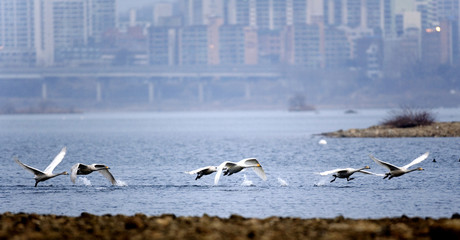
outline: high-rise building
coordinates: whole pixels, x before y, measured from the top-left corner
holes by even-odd
[[[208,25],[210,20],[210,19],[218,17],[219,18],[223,18],[224,14],[224,0],[180,0],[180,5],[184,15],[185,20],[185,24],[189,26],[194,25]]]
[[[149,45],[149,63],[152,65],[177,65],[178,63],[177,55],[178,43],[177,28],[161,27],[151,27],[149,30],[149,39],[148,37]]]
[[[107,31],[115,29],[117,27],[116,4],[116,0],[90,0],[88,8],[90,16],[90,23],[91,21],[90,28],[90,41],[95,43],[99,45],[102,41],[103,36]]]
[[[11,0],[0,0],[0,65],[23,65],[27,66],[34,65],[36,61],[36,48],[39,47],[39,42],[36,41],[36,35],[38,31],[35,11],[37,2],[33,0],[25,0],[21,1]]]
[[[81,59],[87,57],[92,58],[97,57],[96,49],[83,49],[90,44],[102,42],[102,36],[107,30],[115,28],[116,24],[115,0],[1,0],[0,5],[0,47],[0,58],[9,64],[19,65],[23,64],[28,65],[50,66],[64,59],[69,59],[74,55]],[[74,52],[78,49],[82,49],[81,52]]]

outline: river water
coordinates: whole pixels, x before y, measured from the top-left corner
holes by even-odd
[[[341,139],[320,137],[317,133],[353,128],[362,128],[377,124],[388,114],[388,110],[361,110],[354,114],[346,114],[341,110],[327,110],[316,112],[283,112],[279,111],[245,112],[163,112],[141,113],[92,113],[65,115],[0,115],[0,212],[20,212],[77,216],[84,212],[95,214],[129,214],[141,213],[152,215],[170,213],[182,216],[200,216],[204,214],[225,217],[235,214],[261,218],[273,216],[312,218],[316,217],[327,218],[341,215],[352,218],[374,218],[400,216],[449,217],[460,210],[460,138],[359,138]],[[71,183],[69,176],[59,176],[34,186],[33,174],[24,170],[12,160],[15,156],[28,165],[44,170],[64,145],[68,148],[64,160],[56,167],[55,172],[68,171],[76,163],[99,163],[108,165],[119,184],[114,187],[98,172],[78,177],[76,184]],[[331,176],[320,176],[318,172],[345,167],[359,168],[369,164],[372,172],[383,173],[387,170],[374,163],[367,155],[372,154],[376,157],[402,167],[426,151],[430,152],[428,159],[415,166],[426,169],[388,180],[375,176],[356,173],[353,180],[338,179],[330,184]],[[269,178],[263,182],[251,169],[229,176],[223,176],[218,185],[214,185],[214,174],[197,179],[183,172],[210,165],[217,165],[224,161],[237,161],[250,157],[258,158]],[[439,121],[459,121],[460,109],[434,109]],[[328,144],[318,144],[324,138]]]

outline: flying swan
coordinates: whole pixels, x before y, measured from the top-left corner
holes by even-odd
[[[112,185],[116,185],[118,183],[117,182],[113,176],[109,171],[109,167],[105,165],[99,164],[93,164],[87,165],[80,163],[78,163],[73,166],[72,166],[71,170],[70,179],[74,184],[77,177],[77,175],[87,175],[95,171],[97,171],[100,173],[109,180],[112,184]]]
[[[375,161],[378,164],[389,169],[391,171],[387,173],[385,173],[384,179],[388,177],[390,179],[394,177],[398,177],[407,173],[418,170],[420,171],[425,169],[420,167],[414,169],[408,170],[408,168],[416,164],[421,162],[427,158],[429,154],[429,152],[427,152],[415,159],[407,165],[400,167],[395,166],[391,164],[380,160],[371,155],[369,155],[371,159]]]
[[[197,174],[196,178],[194,179],[196,180],[200,179],[202,176],[211,174],[217,171],[217,167],[215,166],[206,166],[192,171],[184,172],[191,175],[196,174]]]
[[[36,188],[38,183],[55,177],[61,175],[69,175],[66,171],[59,173],[56,174],[52,173],[55,168],[63,159],[66,153],[66,147],[63,147],[61,151],[46,168],[44,171],[39,170],[33,167],[27,165],[19,161],[19,160],[16,156],[14,159],[20,166],[34,174],[35,184]]]
[[[224,175],[228,175],[229,176],[235,173],[237,173],[246,168],[252,168],[257,175],[263,180],[266,181],[267,178],[263,169],[261,165],[257,159],[253,158],[247,158],[249,159],[244,159],[236,163],[234,162],[226,161],[220,164],[217,169],[217,173],[214,180],[214,184],[217,185],[221,176],[222,171],[224,170]]]
[[[384,176],[380,174],[371,173],[373,172],[366,171],[363,169],[370,169],[369,165],[364,167],[359,169],[348,168],[336,169],[319,173],[319,174],[325,176],[325,175],[334,174],[331,176],[335,177],[329,182],[333,182],[337,179],[335,178],[346,178],[348,182],[349,181],[354,179],[355,178],[350,178],[350,176],[357,172],[363,173],[366,174],[379,175]]]

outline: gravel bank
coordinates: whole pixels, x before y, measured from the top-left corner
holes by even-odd
[[[133,216],[115,215],[106,215],[100,216],[84,213],[77,217],[18,213],[14,214],[6,212],[0,216],[0,239],[281,239],[285,240],[294,239],[460,239],[460,214],[455,214],[450,218],[433,219],[429,218],[409,218],[404,216],[397,218],[367,219],[358,220],[339,217],[332,219],[307,219],[272,217],[263,219],[249,218],[233,215],[229,218],[212,217],[205,215],[201,217],[177,217],[173,215],[149,216],[138,214]]]

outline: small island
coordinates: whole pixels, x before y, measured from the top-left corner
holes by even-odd
[[[358,129],[340,130],[332,132],[321,133],[320,135],[329,137],[346,138],[389,138],[393,137],[397,138],[408,137],[460,137],[460,122],[456,121],[452,122],[437,122],[434,114],[426,110],[416,110],[407,107],[403,107],[398,111],[392,111],[388,117],[383,120],[380,124],[363,129]]]
[[[321,133],[321,135],[329,137],[344,138],[389,138],[393,137],[397,138],[408,137],[460,137],[460,122],[436,122],[429,125],[417,126],[405,128],[401,128],[385,125],[378,125],[363,129],[356,129],[340,130],[332,132]]]

